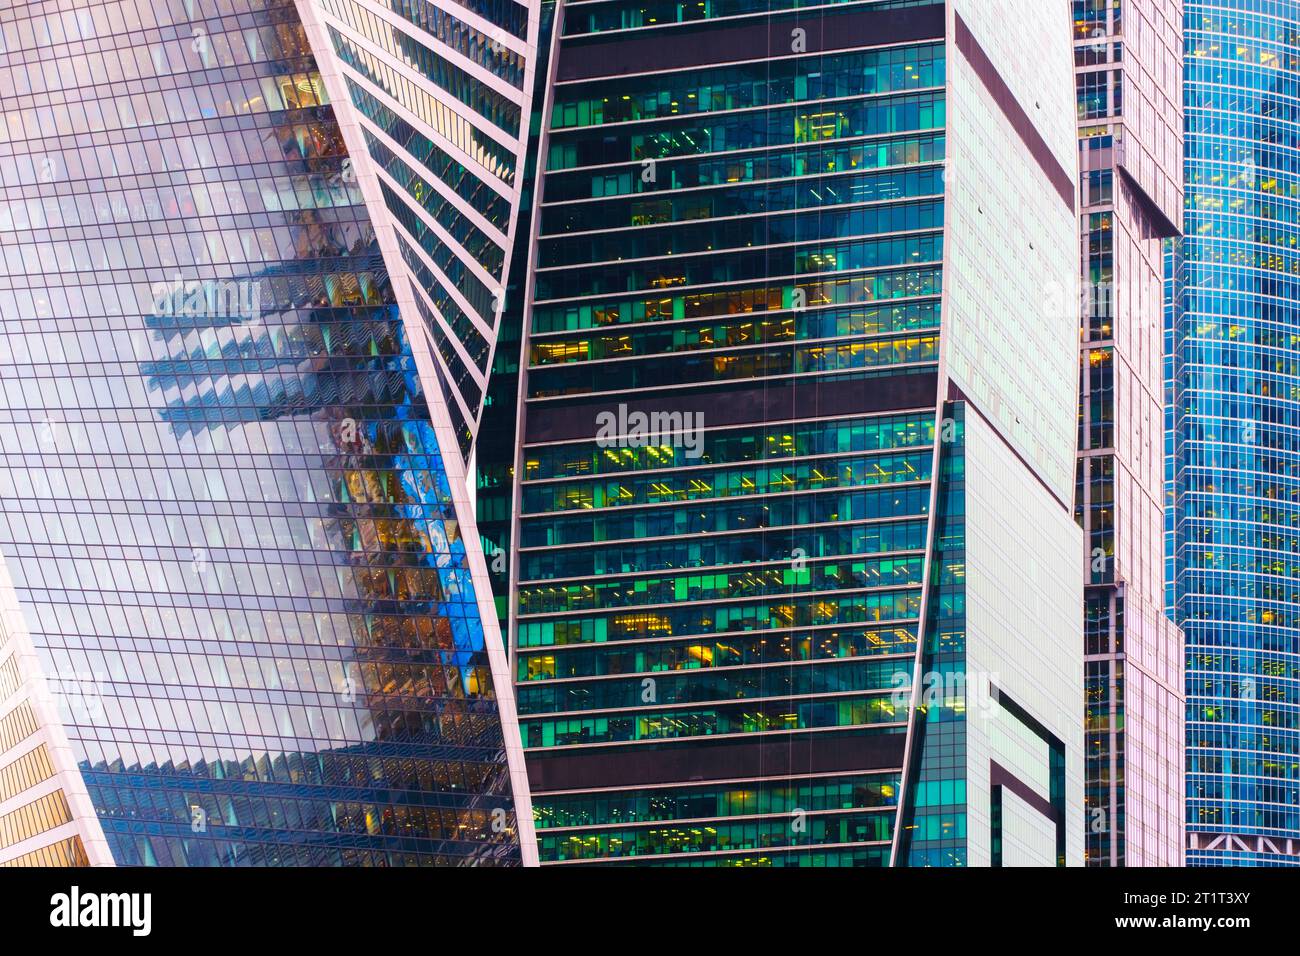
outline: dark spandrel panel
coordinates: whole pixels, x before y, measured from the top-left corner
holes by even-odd
[[[886,10],[899,10],[916,7],[943,7],[944,0],[830,0],[830,4],[823,0],[714,0],[708,3],[682,3],[671,0],[586,0],[567,11],[564,21],[564,36],[572,37],[633,28],[668,28],[668,36],[680,25],[725,18],[756,17],[784,14],[790,17],[808,15],[800,12],[811,8],[843,4],[853,11],[866,9],[868,13]]]
[[[851,4],[837,10],[780,11],[780,6],[796,7],[801,4],[772,4],[772,14],[786,12],[786,16],[756,17],[718,25],[714,23],[685,24],[665,33],[651,29],[661,24],[651,12],[623,9],[624,27],[636,25],[643,28],[636,32],[615,34],[612,39],[600,36],[581,37],[585,9],[575,15],[576,28],[565,27],[570,35],[559,62],[558,79],[564,81],[629,74],[646,71],[682,69],[711,64],[769,58],[790,53],[791,30],[804,29],[807,52],[821,53],[870,44],[898,44],[943,37],[944,33],[944,7],[936,2],[902,10],[892,5]],[[751,5],[737,4],[733,17],[760,12]],[[598,23],[602,10],[594,7],[588,23]],[[679,4],[677,11],[696,10],[692,4]]]
[[[25,18],[1,58],[4,122],[0,127],[0,544],[114,858],[127,865],[340,865],[517,864],[520,859],[503,739],[482,624],[452,495],[403,324],[349,161],[292,3],[218,0],[182,5],[141,1]]]

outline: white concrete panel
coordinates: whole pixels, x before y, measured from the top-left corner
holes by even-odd
[[[1057,164],[1072,185],[1077,180],[1071,35],[1067,5],[1027,0],[993,4],[983,0],[961,0],[950,6],[948,58],[948,162],[946,196],[943,359],[949,378],[982,409],[1062,501],[1073,497],[1077,387],[1078,238],[1072,186],[1068,203],[1041,163]],[[1037,159],[986,82],[956,46],[956,17],[960,15],[1048,149]]]
[[[966,492],[967,682],[991,682],[1065,743],[1066,762],[1067,862],[1073,866],[1083,863],[1083,671],[1081,533],[1070,514],[1029,471],[987,422],[968,411],[965,430]],[[967,739],[969,865],[989,865],[989,766],[992,759],[1011,769],[1025,766],[1021,745],[995,722],[971,711]]]
[[[1002,835],[1002,866],[1007,867],[1046,867],[1055,866],[1055,828],[1053,823],[1011,791],[1003,789]]]

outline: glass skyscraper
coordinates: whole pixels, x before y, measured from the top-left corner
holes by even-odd
[[[1072,520],[1078,269],[1069,9],[1064,5],[884,0],[827,5],[721,0],[692,4],[595,0],[566,3],[557,13],[547,75],[523,331],[510,620],[521,729],[536,810],[541,862],[717,866],[1057,864],[1082,861],[1082,589],[1079,532]]]
[[[1155,767],[1119,730],[1142,714],[1159,661],[1136,653],[1158,608],[1159,498],[1126,511],[1142,535],[1106,534],[1106,496],[1158,487],[1157,453],[1090,443],[1085,459],[1139,475],[1075,506],[1081,353],[1128,363],[1140,338],[1079,343],[1080,168],[1132,176],[1115,207],[1084,210],[1133,231],[1147,290],[1159,291],[1154,245],[1171,200],[1163,139],[1115,112],[1104,158],[1081,149],[1075,108],[1098,94],[1071,38],[1080,7],[1034,0],[570,0],[46,0],[0,11],[0,455],[0,862],[225,865],[610,864],[685,866],[1073,866],[1085,861],[1085,804],[1106,782],[1099,757],[1085,769],[1085,609],[1106,604],[1107,756]],[[1085,403],[1103,428],[1132,403],[1085,378]],[[1121,794],[1121,829],[1155,839],[1152,818]],[[1136,56],[1122,89],[1137,91],[1161,69]],[[1098,547],[1111,564],[1099,581],[1082,557]]]
[[[1300,71],[1300,4],[1292,0],[1187,0],[1185,18],[1186,205],[1184,241],[1170,251],[1167,471],[1168,503],[1167,534],[1171,607],[1186,636],[1188,865],[1300,865],[1300,591],[1300,372],[1295,361],[1300,339],[1300,105],[1295,75]]]
[[[345,108],[369,107],[410,152],[453,182],[468,207],[509,222],[512,196],[485,193],[477,169],[507,167],[511,151],[459,117],[464,104],[498,119],[510,112],[502,101],[466,89],[454,61],[506,55],[422,7],[423,45],[452,44],[452,51],[404,50],[462,95],[456,109],[426,94],[427,117],[400,116],[368,92],[339,86],[333,64],[312,54],[321,26],[287,0],[52,0],[7,6],[0,15],[0,545],[11,580],[0,580],[0,860],[8,864],[325,865],[519,864],[533,859],[532,826],[507,669],[464,475],[465,381],[432,357],[446,333],[411,290],[358,129]],[[471,247],[488,273],[495,261],[477,218],[436,209],[457,250],[424,240],[479,319],[438,307],[442,321],[481,324],[493,298],[486,282],[463,277],[451,260]],[[434,200],[378,136],[371,145],[428,209]],[[504,1],[469,5],[527,25],[526,8]],[[356,52],[356,60],[396,85],[401,79]]]
[[[1080,178],[1080,226],[1083,284],[1081,299],[1079,453],[1075,499],[1077,517],[1084,530],[1086,714],[1086,854],[1090,866],[1180,866],[1183,852],[1183,683],[1181,634],[1164,613],[1162,404],[1163,400],[1162,239],[1178,234],[1181,217],[1181,7],[1165,0],[1082,0],[1073,4]]]

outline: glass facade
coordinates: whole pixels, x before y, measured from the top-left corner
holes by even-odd
[[[529,250],[533,235],[532,218],[540,138],[543,125],[544,96],[532,98],[511,269],[506,277],[505,296],[475,450],[475,498],[476,516],[502,633],[509,634],[511,611],[511,560],[514,525],[518,443],[520,371],[525,302],[527,297]],[[542,0],[535,60],[535,76],[543,83],[548,71],[556,4],[554,0]]]
[[[114,0],[62,10],[43,2],[0,14],[3,187],[0,372],[0,538],[22,623],[12,660],[55,681],[59,717],[1,752],[0,861],[210,865],[526,863],[736,866],[1061,864],[1082,857],[1077,532],[1069,517],[1075,316],[1046,315],[1035,295],[1074,280],[1068,36],[1046,15],[1007,24],[969,0],[726,0],[697,4],[489,0]],[[1012,63],[1016,50],[1056,50],[1032,85]],[[22,700],[0,696],[0,732],[23,734]]]
[[[1008,757],[988,702],[997,674],[969,671],[967,429],[973,406],[942,357],[974,357],[1021,322],[1027,339],[1073,363],[1073,318],[1048,329],[1012,280],[994,302],[969,277],[990,265],[971,217],[983,215],[980,186],[960,197],[959,322],[949,328],[952,172],[948,157],[954,116],[970,141],[965,175],[1009,178],[1043,216],[989,225],[1031,249],[1013,268],[1046,283],[1032,249],[1073,249],[1071,179],[1018,101],[1045,105],[1043,89],[1012,91],[962,16],[993,46],[1002,41],[983,8],[934,2],[775,3],[741,0],[682,6],[592,0],[558,10],[545,90],[523,335],[509,614],[517,699],[543,863],[693,866],[969,865],[1003,842],[1002,788],[1008,785],[1008,860],[1065,863],[1065,742],[1046,731]],[[979,520],[1031,529],[991,554],[981,536],[980,587],[987,593],[1008,566],[1037,568],[1034,583],[1073,607],[1078,573],[1068,510],[1044,474],[1066,481],[1070,433],[1028,424],[1029,413],[976,418]],[[975,646],[989,668],[1034,636],[1020,671],[1043,663],[1032,705],[1059,715],[1075,711],[1055,644],[1040,640],[1043,627],[990,623],[982,597]],[[993,518],[992,475],[1012,468],[1025,501]],[[1038,365],[1030,376],[1053,378],[1048,406],[1073,414],[1071,382]],[[1060,32],[1056,98],[1069,108],[1068,37]],[[968,306],[982,293],[998,322],[974,321]],[[1018,704],[1004,704],[1013,726],[1041,728]],[[1024,390],[998,383],[992,409]],[[971,707],[982,720],[970,744]]]
[[[1176,236],[1181,215],[1178,87],[1166,82],[1181,70],[1180,4],[1148,0],[1080,0],[1074,4],[1074,51],[1080,180],[1080,230],[1083,280],[1080,317],[1080,393],[1075,515],[1084,532],[1085,780],[1085,842],[1089,866],[1176,866],[1182,863],[1183,713],[1181,635],[1166,616],[1163,571],[1163,481],[1155,442],[1162,418],[1162,238]]]
[[[797,18],[766,3],[668,8],[604,2],[570,6],[559,29],[536,228],[535,278],[528,316],[522,462],[516,527],[515,678],[543,863],[601,862],[691,866],[887,865],[898,811],[908,694],[916,652],[936,434],[934,396],[942,263],[945,57],[941,4],[931,4],[932,39],[807,52],[794,28],[830,36],[887,8],[853,2]],[[755,63],[731,48],[769,16],[771,35],[792,44],[790,54]],[[647,72],[615,65],[681,42],[692,61]]]
[[[465,461],[475,467],[473,504],[502,629],[506,627],[521,329],[538,131],[541,99],[533,97],[539,33],[544,59],[554,4],[506,0],[316,0],[305,8],[321,23],[320,41],[337,72],[337,92],[360,135],[353,148],[369,157],[377,191],[370,204],[392,223],[394,254],[388,263],[408,277],[400,285],[429,340],[429,358]]]
[[[940,446],[940,471],[937,489],[924,647],[920,648],[921,673],[934,678],[925,682],[926,694],[919,702],[924,706],[915,722],[913,750],[917,755],[903,815],[899,862],[911,866],[963,866],[967,864],[967,714],[965,606],[966,598],[964,459],[965,407],[962,402],[947,404],[942,426],[949,429]]]
[[[464,460],[469,459],[488,400],[488,390],[507,387],[490,382],[505,311],[514,307],[513,328],[518,331],[518,306],[507,293],[525,165],[536,25],[525,5],[511,0],[487,3],[452,0],[312,0],[307,9],[321,25],[321,51],[338,71],[337,92],[362,139],[352,147],[364,151],[377,185],[372,207],[392,223],[396,260],[389,263],[405,275],[420,331],[429,339],[429,354]],[[512,357],[504,359],[504,376],[519,349],[509,332]],[[500,551],[498,530],[485,542]]]
[[[470,570],[478,540],[466,540],[454,475],[442,453],[393,284],[301,22],[289,0],[117,0],[13,5],[0,13],[0,184],[0,541],[45,679],[80,692],[58,695],[66,734],[113,861],[130,865],[405,865],[521,862],[521,850],[490,646]],[[23,748],[22,703],[0,716],[3,788],[42,772],[40,751]],[[0,814],[0,837],[68,811],[55,798]],[[463,90],[458,73],[412,40],[405,53],[451,89]],[[80,846],[62,841],[19,858],[28,863],[85,860]],[[500,55],[434,16],[422,28],[451,30],[469,60]],[[472,196],[480,194],[426,142],[420,156]],[[505,116],[501,103],[465,94],[483,115]],[[401,161],[402,189],[426,176]],[[392,4],[405,17],[425,16],[415,4]],[[463,228],[443,209],[443,228]],[[465,243],[485,241],[464,225]]]
[[[1300,5],[1292,0],[1187,0],[1185,20],[1186,240],[1170,253],[1168,488],[1168,554],[1174,615],[1186,633],[1188,865],[1300,865],[1300,728],[1297,724],[1300,620],[1300,475],[1296,453],[1300,424],[1300,372],[1294,359],[1300,342],[1300,268],[1295,249],[1300,233],[1300,109],[1295,78],[1300,66]]]

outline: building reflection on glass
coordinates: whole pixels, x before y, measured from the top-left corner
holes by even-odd
[[[5,125],[0,131],[5,207],[0,213],[3,344],[0,348],[0,544],[47,681],[75,683],[81,694],[58,694],[62,721],[114,862],[141,865],[388,865],[520,862],[505,749],[483,630],[455,505],[390,279],[292,2],[137,2],[34,15],[4,44]]]

